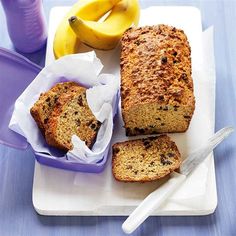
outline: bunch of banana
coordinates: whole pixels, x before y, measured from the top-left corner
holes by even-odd
[[[133,24],[137,25],[139,20],[139,5],[138,0],[81,0],[75,4],[62,20],[57,29],[54,40],[53,47],[56,59],[62,56],[70,54],[77,53],[79,50],[80,41],[89,45],[95,48],[106,50],[114,48],[125,30]],[[98,21],[102,16],[111,11],[107,18],[102,22]]]
[[[126,30],[133,24],[137,25],[139,20],[139,14],[140,12],[138,0],[120,0],[114,7],[111,12],[106,19],[102,22],[87,20],[83,19],[82,17],[72,16],[69,20],[70,25],[74,32],[82,42],[92,47],[97,49],[108,50],[114,48],[117,44],[125,30]]]
[[[72,16],[76,16],[85,20],[94,21],[98,20],[105,14],[111,10],[120,0],[81,0],[75,4],[66,15],[60,23],[58,27],[54,38],[53,47],[55,58],[57,59],[65,55],[76,53],[78,52],[78,48],[80,44],[80,40],[73,31],[70,26],[68,20]]]

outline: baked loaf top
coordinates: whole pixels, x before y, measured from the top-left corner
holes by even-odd
[[[194,106],[193,89],[193,84],[191,76],[191,60],[190,56],[191,52],[187,38],[183,31],[174,27],[165,25],[159,25],[155,26],[148,26],[128,29],[124,34],[121,41],[121,60],[120,64],[121,68],[121,84],[122,108],[126,109],[136,104],[143,104],[155,102],[159,104],[177,106],[180,104],[185,105],[190,105]]]
[[[86,96],[86,89],[82,87],[78,86],[72,86],[67,92],[62,94],[59,98],[49,118],[48,123],[47,129],[45,133],[46,140],[49,145],[65,150],[69,150],[73,148],[72,144],[71,139],[73,135],[77,135],[81,140],[85,141],[86,145],[90,148],[92,147],[96,139],[97,134],[101,124],[95,117],[89,107],[87,103]]]
[[[30,112],[32,116],[36,122],[41,131],[44,136],[45,134],[45,130],[47,129],[47,125],[49,117],[58,99],[61,94],[66,92],[67,90],[73,86],[77,86],[78,85],[74,82],[66,82],[62,83],[59,83],[54,86],[48,91],[40,95],[39,99],[38,99],[30,110]]]
[[[180,154],[177,147],[173,141],[166,135],[161,135],[161,136],[145,138],[146,139],[140,139],[113,144],[113,153],[112,166],[113,174],[116,179],[120,181],[129,182],[144,182],[156,180],[161,178],[169,174],[173,171],[179,168],[181,163],[181,159]]]

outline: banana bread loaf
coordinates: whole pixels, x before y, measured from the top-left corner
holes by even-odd
[[[101,124],[95,117],[89,107],[87,103],[86,96],[86,89],[79,86],[75,86],[70,88],[67,92],[62,94],[59,98],[48,120],[47,128],[45,134],[46,140],[49,145],[65,150],[69,150],[73,148],[72,144],[71,139],[73,135],[77,135],[81,140],[85,141],[86,145],[90,148],[92,147],[96,139],[97,134]]]
[[[161,135],[161,136],[135,140],[118,143],[113,145],[113,153],[112,166],[113,174],[116,179],[120,181],[131,182],[145,182],[159,179],[167,175],[173,171],[179,168],[181,163],[181,159],[180,154],[174,142],[166,135]]]
[[[166,25],[159,25],[155,26],[148,26],[136,28],[131,28],[124,33],[121,42],[121,59],[120,63],[121,71],[121,105],[123,118],[127,135],[152,134],[156,133],[177,132],[183,132],[187,130],[195,108],[195,100],[193,92],[193,81],[191,77],[191,50],[186,35],[182,30]]]
[[[54,86],[48,91],[44,93],[41,94],[39,98],[34,105],[30,110],[30,112],[32,116],[37,124],[43,135],[45,135],[45,132],[47,125],[49,117],[59,97],[62,93],[65,93],[70,87],[78,85],[74,82],[65,82],[63,83],[59,83]]]

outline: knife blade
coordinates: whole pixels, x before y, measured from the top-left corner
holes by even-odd
[[[220,130],[211,137],[208,141],[208,142],[198,149],[192,153],[185,159],[181,165],[180,169],[180,173],[185,175],[189,175],[200,163],[204,161],[217,145],[220,143],[234,131],[234,128],[232,127],[226,127]]]
[[[176,189],[184,182],[187,177],[200,163],[204,161],[217,145],[220,143],[234,131],[234,127],[225,127],[216,133],[209,139],[207,143],[189,155],[183,162],[180,168],[180,173],[174,172],[170,174],[170,178],[167,182],[163,184],[157,189],[148,195],[134,211],[130,215],[123,224],[122,227],[123,231],[128,234],[132,233],[136,228],[144,222],[146,218],[150,216],[162,203],[166,201],[167,198],[171,196]]]

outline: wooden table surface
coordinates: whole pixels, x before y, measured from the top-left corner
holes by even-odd
[[[121,225],[126,217],[53,217],[39,216],[35,211],[32,204],[32,188],[34,168],[34,158],[31,150],[21,151],[10,148],[0,145],[0,235],[6,236],[11,235],[59,235],[63,236],[68,235],[123,235]],[[236,134],[234,134],[215,150],[215,161],[218,196],[218,206],[214,214],[208,216],[196,217],[151,217],[132,235],[162,235],[166,236],[173,235],[178,236],[189,235],[193,236],[206,235],[232,236],[236,234],[236,150],[235,146],[236,140]],[[216,88],[216,120],[215,129],[217,130],[227,125],[232,125],[236,127],[236,102],[235,98],[236,82],[236,32],[235,28],[236,16],[236,1],[224,0],[199,1],[195,0],[169,0],[165,1],[153,0],[140,0],[140,3],[143,8],[153,5],[181,5],[196,6],[201,10],[203,27],[205,29],[214,24],[215,32],[215,48],[216,70],[217,81]],[[8,36],[5,19],[2,9],[0,5],[0,46],[14,50]],[[44,8],[48,19],[49,12],[52,7],[59,5],[70,5],[76,1],[70,0],[44,0]],[[45,49],[33,54],[25,54],[29,59],[42,66],[44,65],[45,53]]]

